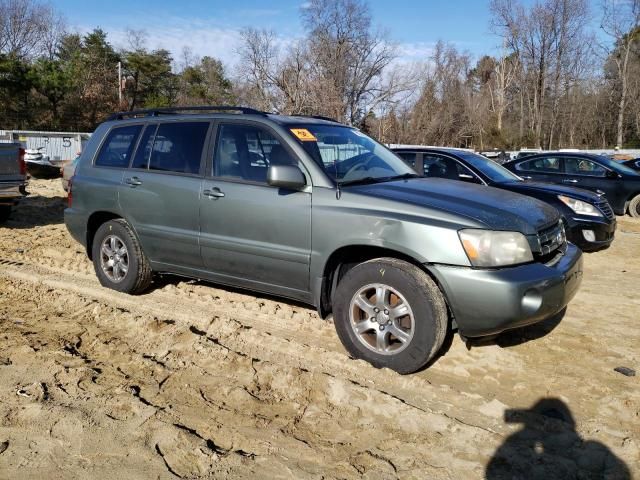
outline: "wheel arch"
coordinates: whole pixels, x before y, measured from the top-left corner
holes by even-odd
[[[92,246],[95,234],[100,226],[108,221],[123,218],[122,216],[111,211],[98,211],[91,214],[87,220],[86,235],[86,252],[89,259],[93,261],[92,254]]]
[[[636,191],[627,198],[624,205],[624,210],[623,215],[629,214],[632,215],[630,211],[630,208],[631,204],[635,198],[640,197],[640,191]]]
[[[451,319],[451,311],[446,293],[439,281],[425,265],[412,256],[397,250],[376,246],[359,244],[339,247],[329,256],[323,268],[321,280],[318,287],[319,291],[315,292],[316,304],[319,315],[325,319],[332,311],[333,294],[340,280],[351,268],[363,262],[377,258],[386,257],[395,258],[414,265],[429,275],[436,284],[444,296],[449,316]]]

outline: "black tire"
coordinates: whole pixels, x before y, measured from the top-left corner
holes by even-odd
[[[630,202],[628,206],[628,209],[629,215],[635,218],[640,218],[640,194],[634,197]]]
[[[11,214],[12,206],[10,205],[0,205],[0,223],[2,223],[6,222],[9,218]]]
[[[115,219],[102,224],[98,229],[94,237],[92,248],[92,255],[95,272],[102,286],[129,294],[138,294],[147,289],[152,279],[152,270],[135,234],[126,221],[122,219]],[[103,255],[101,248],[104,242],[109,238],[114,236],[126,246],[128,268],[122,279],[115,282],[102,268]]]
[[[379,258],[359,264],[348,271],[338,284],[333,301],[334,322],[337,333],[342,343],[353,357],[365,360],[379,368],[386,367],[403,374],[415,372],[429,362],[439,351],[445,338],[448,326],[448,317],[445,299],[435,282],[423,271],[417,267],[404,261],[392,258]],[[352,325],[352,300],[366,286],[384,284],[401,295],[409,305],[413,315],[413,336],[407,341],[401,344],[402,349],[395,353],[378,353],[364,343],[362,334],[358,335]],[[380,331],[384,330],[380,319],[376,317]],[[374,328],[365,335],[378,335]]]

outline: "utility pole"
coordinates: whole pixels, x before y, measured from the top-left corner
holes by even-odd
[[[122,73],[121,62],[118,62],[118,87],[119,103],[118,108],[121,108],[122,104]]]

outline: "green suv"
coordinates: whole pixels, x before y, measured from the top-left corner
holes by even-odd
[[[562,311],[580,286],[582,271],[581,251],[566,241],[559,213],[543,202],[506,191],[438,178],[421,178],[391,151],[358,130],[325,118],[275,115],[240,107],[190,107],[119,113],[98,127],[87,144],[71,182],[65,222],[73,237],[85,246],[102,286],[135,295],[149,287],[154,272],[167,272],[294,299],[314,305],[323,318],[332,312],[337,333],[346,349],[355,357],[407,374],[420,368],[437,354],[449,328],[467,337],[483,336],[536,322]]]

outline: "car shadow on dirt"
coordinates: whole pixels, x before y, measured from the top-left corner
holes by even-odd
[[[630,468],[605,445],[599,442],[582,438],[576,430],[576,422],[567,404],[557,398],[548,397],[539,399],[530,409],[507,409],[504,413],[504,423],[519,424],[523,427],[508,437],[496,451],[488,463],[485,474],[486,480],[494,480],[511,478],[560,479],[602,478],[621,480],[631,480]]]
[[[0,228],[23,229],[29,229],[34,227],[58,224],[64,223],[64,210],[67,205],[67,198],[60,196],[49,197],[34,195],[23,198],[18,205],[13,207],[9,218],[6,222],[0,224]]]

